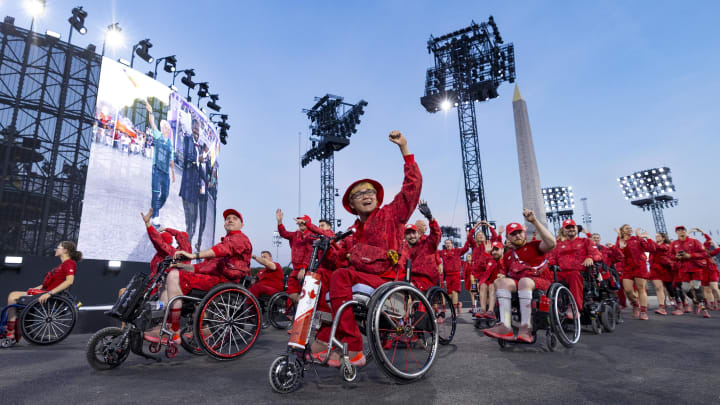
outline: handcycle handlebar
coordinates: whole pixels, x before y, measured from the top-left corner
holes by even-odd
[[[332,239],[333,242],[338,242],[347,237],[351,235],[355,232],[355,228],[351,228],[346,231],[337,233]]]

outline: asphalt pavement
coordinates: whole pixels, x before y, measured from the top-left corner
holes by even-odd
[[[381,373],[373,361],[361,370],[357,383],[345,384],[336,369],[319,369],[317,377],[312,371],[306,373],[303,386],[293,394],[283,395],[272,393],[268,383],[268,369],[274,358],[283,352],[288,335],[283,331],[270,328],[263,330],[257,343],[245,356],[230,362],[218,362],[207,357],[191,355],[181,350],[176,358],[156,363],[131,354],[126,362],[114,370],[99,372],[91,369],[85,359],[85,347],[90,335],[75,334],[59,344],[43,347],[22,342],[16,347],[0,350],[0,404],[104,404],[165,403],[220,404],[349,403],[492,404],[496,403],[613,404],[623,403],[648,404],[720,404],[720,312],[711,312],[714,318],[704,319],[688,314],[679,317],[652,315],[649,321],[627,320],[613,333],[596,335],[584,330],[579,344],[570,349],[561,348],[556,352],[547,351],[539,337],[539,344],[516,346],[503,349],[473,326],[470,314],[464,314],[458,319],[457,332],[452,344],[441,347],[433,368],[424,379],[408,385],[396,385]]]

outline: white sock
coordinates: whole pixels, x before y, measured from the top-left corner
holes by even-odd
[[[521,325],[529,326],[530,320],[531,308],[532,290],[520,290],[518,293],[520,310],[521,318]]]
[[[502,322],[506,327],[511,328],[511,295],[510,291],[502,289],[498,289],[496,292],[498,302],[501,316],[500,318]]]

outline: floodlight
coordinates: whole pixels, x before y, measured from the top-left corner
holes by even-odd
[[[451,107],[451,103],[447,100],[443,100],[441,104],[441,107],[443,111],[448,111]]]
[[[81,7],[76,7],[72,9],[72,16],[68,20],[72,27],[78,32],[82,35],[86,34],[87,30],[85,26],[85,19],[87,16],[87,12],[83,10],[83,7],[79,6]]]
[[[25,0],[25,9],[33,18],[38,17],[44,14],[46,4],[46,0]]]

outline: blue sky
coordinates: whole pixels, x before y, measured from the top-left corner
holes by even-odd
[[[298,132],[303,153],[307,148],[308,121],[300,109],[313,106],[313,97],[330,93],[343,96],[352,104],[363,98],[370,102],[350,146],[336,155],[336,187],[342,192],[351,181],[365,176],[380,180],[391,197],[402,182],[402,161],[396,147],[386,140],[388,131],[396,129],[404,131],[424,175],[423,195],[441,224],[460,226],[466,219],[456,110],[429,115],[420,104],[426,68],[434,62],[425,49],[429,34],[441,35],[494,16],[504,40],[515,44],[518,84],[528,106],[542,185],[572,185],[577,196],[576,219],[580,219],[579,197],[587,197],[595,231],[614,240],[613,228],[627,222],[654,232],[651,215],[629,204],[623,197],[615,178],[643,169],[667,165],[672,169],[680,205],[664,212],[669,229],[679,223],[715,230],[720,229],[720,220],[712,213],[720,201],[720,193],[715,185],[720,150],[717,95],[720,91],[720,31],[716,19],[720,12],[720,2],[622,1],[585,2],[567,1],[499,1],[463,2],[399,1],[336,2],[153,1],[49,0],[47,14],[34,24],[37,31],[52,29],[66,35],[71,7],[83,4],[88,12],[88,35],[74,35],[73,43],[102,45],[103,28],[115,20],[120,23],[128,43],[113,56],[129,59],[132,43],[150,37],[153,57],[177,54],[179,68],[195,68],[197,81],[209,81],[232,125],[228,144],[221,152],[219,208],[235,207],[244,214],[247,232],[257,251],[271,247],[275,208],[282,208],[288,217],[306,213],[315,219],[319,216],[319,162],[301,170],[302,195],[298,204]],[[513,85],[505,83],[499,89],[500,97],[476,106],[489,216],[501,224],[520,219],[521,201],[512,109]],[[15,16],[17,25],[29,27],[30,19],[17,0],[0,0],[2,14]],[[337,201],[337,212],[345,227],[353,221]],[[290,261],[286,242],[278,255],[281,263]],[[136,67],[146,72],[151,66],[136,60]],[[172,78],[161,72],[160,79],[169,83]],[[223,230],[218,221],[218,239]]]

